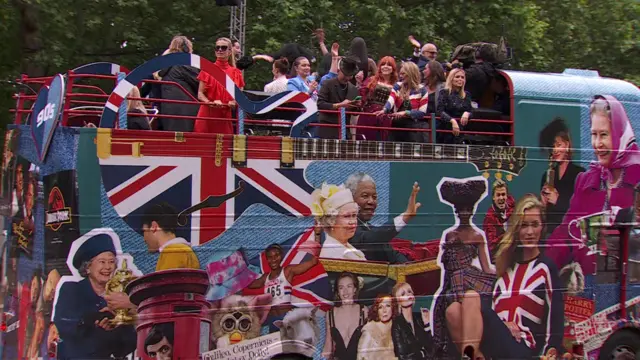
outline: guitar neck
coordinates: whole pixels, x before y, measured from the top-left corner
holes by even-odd
[[[450,145],[423,143],[392,142],[353,140],[296,138],[293,143],[293,155],[296,160],[342,160],[365,161],[440,161],[445,160],[449,162],[469,162],[469,150],[467,145]]]

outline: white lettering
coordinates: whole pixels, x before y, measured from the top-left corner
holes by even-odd
[[[46,225],[49,225],[58,223],[62,223],[70,221],[71,215],[69,211],[67,210],[57,210],[59,211],[47,212],[46,217]]]
[[[54,116],[55,111],[56,107],[56,104],[50,103],[48,103],[45,107],[45,108],[40,111],[37,116],[37,127],[39,127],[44,123],[49,120],[51,120]]]

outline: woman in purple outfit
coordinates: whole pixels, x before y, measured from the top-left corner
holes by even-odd
[[[594,274],[596,259],[593,253],[589,253],[589,248],[576,240],[581,238],[574,226],[568,226],[572,220],[593,214],[609,210],[614,206],[625,208],[632,206],[634,186],[640,179],[640,155],[630,121],[622,104],[614,96],[605,95],[595,97],[590,106],[591,130],[591,140],[597,161],[591,164],[588,170],[578,175],[575,185],[575,191],[561,225],[556,228],[549,238],[545,255],[556,263],[560,270],[573,262],[579,264],[584,274]]]

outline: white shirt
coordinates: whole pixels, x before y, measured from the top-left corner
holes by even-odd
[[[395,228],[398,233],[402,231],[403,228],[407,225],[404,221],[403,219],[403,215],[398,215],[398,216],[394,218],[394,222]],[[370,224],[368,222],[366,223],[363,224],[368,228],[370,228]]]
[[[357,249],[350,244],[343,244],[325,232],[326,237],[320,253],[320,258],[336,259],[349,260],[358,260],[365,261],[366,259],[363,252]]]
[[[288,80],[286,76],[282,76],[265,85],[264,90],[264,92],[271,93],[278,93],[282,92],[287,91],[287,82]]]
[[[183,238],[179,237],[177,237],[173,239],[168,241],[163,245],[159,248],[159,252],[162,252],[164,248],[165,248],[170,245],[177,244],[183,244],[187,245],[191,247],[191,244]]]

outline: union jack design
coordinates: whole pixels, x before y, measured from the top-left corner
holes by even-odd
[[[291,293],[291,302],[297,306],[302,306],[309,304],[319,307],[323,311],[329,311],[333,303],[329,300],[332,294],[327,273],[321,263],[319,263],[303,274],[293,277]],[[282,267],[299,264],[310,260],[313,255],[303,251],[301,251],[307,241],[313,241],[315,235],[312,228],[307,230],[300,235],[293,237],[280,244],[285,251],[282,262]],[[263,274],[271,271],[264,250],[259,256],[249,261],[251,264],[260,268]],[[242,292],[246,295],[253,295],[266,293],[264,287],[261,289],[246,289]]]
[[[227,201],[217,208],[209,208],[195,212],[189,216],[187,224],[177,230],[179,235],[190,241],[193,246],[201,245],[216,238],[232,225],[237,218],[251,205],[261,203],[283,214],[295,217],[305,217],[311,215],[310,205],[312,188],[304,178],[303,173],[308,163],[298,162],[295,169],[281,169],[279,161],[267,159],[254,160],[249,159],[246,168],[231,167],[231,159],[224,159],[221,167],[216,165],[212,156],[193,157],[149,156],[135,157],[114,155],[100,160],[102,179],[107,195],[117,214],[135,230],[140,230],[139,219],[148,204],[169,203],[179,212],[201,202],[211,195],[224,195],[238,188],[240,179],[245,182],[245,190],[238,196]]]
[[[514,267],[497,280],[494,290],[493,308],[498,316],[505,322],[515,323],[524,335],[523,339],[528,347],[534,350],[537,346],[535,338],[540,339],[540,333],[546,334],[546,344],[548,344],[551,331],[551,316],[550,312],[553,295],[551,271],[545,263],[535,260],[525,264],[516,263]]]
[[[299,136],[306,124],[312,122],[317,116],[318,111],[316,103],[307,93],[296,91],[288,91],[277,94],[259,102],[252,102],[224,71],[207,59],[194,54],[184,53],[175,53],[157,57],[141,65],[128,74],[126,78],[118,83],[109,97],[105,105],[100,122],[100,127],[113,128],[116,122],[119,107],[134,86],[143,81],[145,77],[155,72],[172,66],[181,65],[191,66],[208,73],[224,86],[227,91],[238,104],[243,111],[253,114],[265,114],[286,103],[299,103],[305,107],[305,111],[296,119],[291,128],[291,136]]]

